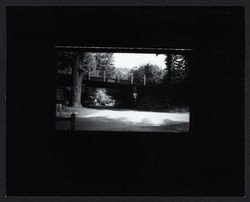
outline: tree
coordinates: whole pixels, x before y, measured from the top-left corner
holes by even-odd
[[[57,69],[58,67],[57,73],[72,74],[73,80],[73,90],[72,101],[73,107],[77,108],[81,108],[82,107],[81,100],[82,89],[82,83],[83,77],[88,75],[89,72],[94,72],[96,68],[96,62],[93,53],[88,52],[76,51],[60,51],[58,54]]]
[[[165,61],[166,67],[164,71],[165,71],[163,78],[163,82],[167,84],[173,84],[180,83],[185,80],[188,74],[189,68],[187,64],[187,60],[186,60],[185,56],[178,54],[167,54],[166,57]]]
[[[177,83],[179,83],[185,80],[188,74],[189,70],[189,68],[187,64],[187,59],[182,55],[173,55],[173,62],[172,66],[173,70],[172,71],[172,79]]]
[[[57,74],[67,74],[72,75],[73,79],[72,98],[72,103],[73,107],[78,108],[82,107],[81,101],[82,93],[86,90],[82,86],[82,81],[84,77],[88,77],[89,72],[91,76],[103,76],[105,71],[106,77],[115,77],[115,68],[113,64],[113,53],[97,53],[78,51],[58,51],[57,70]]]
[[[96,89],[96,90],[94,94],[94,98],[97,99],[98,102],[101,103],[107,104],[111,102],[112,102],[111,96],[107,95],[107,90],[103,88],[100,88]]]
[[[129,79],[129,75],[130,69],[128,68],[116,68],[115,71],[114,75],[116,76],[114,77],[121,79],[121,80],[125,80]]]
[[[105,71],[106,78],[107,77],[115,78],[115,68],[113,64],[113,53],[95,53],[94,55],[96,62],[96,69],[98,73],[99,76],[103,77]]]
[[[163,80],[162,83],[169,85],[171,84],[172,80],[172,69],[173,55],[171,54],[166,54],[165,62],[166,66],[166,68],[164,70]]]
[[[82,106],[81,101],[82,89],[82,83],[83,77],[87,75],[90,72],[95,70],[96,68],[96,63],[93,53],[87,52],[79,52],[75,54],[73,70],[73,107],[76,108],[81,108]]]
[[[72,75],[73,65],[74,67],[74,62],[73,57],[74,59],[74,53],[71,51],[59,51],[57,55],[57,75],[56,77],[59,81],[62,78],[67,78],[67,75]],[[70,88],[73,86],[69,85],[58,85],[56,91],[56,98],[57,102],[66,105],[70,105],[72,104],[71,93],[72,89]]]
[[[134,68],[133,67],[132,72],[134,76],[134,81],[136,82],[143,83],[144,81],[144,74],[146,77],[146,81],[150,83],[157,83],[155,84],[161,83],[161,82],[163,75],[163,71],[159,66],[148,63],[148,64],[143,65],[138,68],[139,69]]]

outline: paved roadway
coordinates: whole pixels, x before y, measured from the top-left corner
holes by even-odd
[[[151,112],[131,110],[113,109],[98,109],[84,108],[82,112],[77,116],[76,121],[76,130],[97,131],[124,131],[147,132],[187,132],[189,129],[189,113],[171,113]],[[57,129],[66,130],[70,129],[70,122],[61,121],[56,123]]]

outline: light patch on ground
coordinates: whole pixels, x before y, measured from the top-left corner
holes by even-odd
[[[170,122],[174,121],[175,122],[179,122],[188,123],[189,121],[189,113],[170,113],[150,112],[146,112],[131,110],[122,111],[108,110],[93,110],[92,113],[84,113],[84,111],[77,117],[82,118],[105,118],[117,120],[122,120],[126,121],[131,122],[134,124],[139,124],[155,126],[160,126],[166,124],[166,122]]]

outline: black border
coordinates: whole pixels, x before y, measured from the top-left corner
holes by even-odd
[[[104,5],[102,6],[111,5],[150,5],[148,6],[157,5],[164,6],[179,5],[183,6],[187,5],[212,6],[245,6],[245,11],[246,37],[245,46],[246,52],[245,56],[246,60],[245,79],[245,123],[245,147],[246,183],[245,187],[246,192],[245,197],[156,197],[158,198],[152,197],[75,197],[73,200],[68,197],[7,197],[7,200],[18,201],[49,201],[53,200],[64,201],[103,201],[121,200],[125,201],[129,200],[144,201],[211,201],[236,201],[247,200],[249,197],[249,158],[250,146],[249,137],[248,137],[250,128],[249,121],[250,114],[249,105],[249,88],[250,84],[249,71],[249,57],[250,59],[249,49],[250,45],[249,40],[249,25],[250,27],[249,18],[249,6],[248,1],[219,1],[187,1],[168,1],[167,3],[163,1],[134,1],[133,3],[126,1],[95,1],[94,4],[91,0],[82,2],[78,1],[52,1],[54,2],[46,1],[17,1],[6,1],[5,2],[1,1],[1,31],[1,44],[2,44],[0,53],[1,59],[1,80],[0,78],[1,86],[1,124],[1,147],[1,167],[1,190],[0,188],[1,199],[5,200],[5,165],[5,142],[6,138],[5,133],[5,99],[6,79],[5,75],[6,69],[6,48],[6,15],[5,17],[6,6],[11,5],[30,5],[37,6],[56,5],[67,6]]]

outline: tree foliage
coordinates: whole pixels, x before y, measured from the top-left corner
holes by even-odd
[[[188,65],[187,60],[184,55],[176,54],[169,54],[167,55],[166,56],[165,63],[166,65],[165,72],[164,76],[163,81],[169,83],[179,83],[183,82],[186,78],[188,74],[189,69]]]
[[[106,77],[108,77],[113,78],[115,74],[115,68],[113,62],[113,53],[92,53],[95,59],[96,65],[96,70],[95,72],[91,72],[91,75],[94,76],[94,75],[103,77],[103,76],[105,72]]]
[[[107,90],[104,88],[99,88],[95,90],[94,95],[94,100],[95,98],[98,102],[99,103],[103,104],[107,104],[111,102],[112,102],[111,95],[110,97],[107,93]]]
[[[61,51],[58,53],[57,68],[57,73],[67,74],[71,74],[73,73],[73,69],[76,69],[80,74],[87,75],[89,71],[94,72],[96,71],[97,67],[96,60],[93,54],[93,53],[88,52],[72,51]]]
[[[163,77],[164,72],[163,71],[159,66],[148,63],[148,64],[143,65],[138,68],[134,68],[132,71],[134,77],[134,81],[136,82],[143,83],[144,81],[144,74],[146,77],[147,82],[151,83],[155,83],[157,84],[161,83],[161,81]]]
[[[128,80],[129,79],[129,75],[131,70],[128,68],[116,68],[114,73],[114,77],[117,78],[124,80]]]
[[[185,80],[187,76],[189,69],[188,67],[186,58],[182,55],[173,55],[172,58],[173,56],[172,69],[172,76],[173,80],[177,81],[175,82],[180,82]]]
[[[97,69],[97,65],[96,60],[93,54],[94,53],[86,52],[83,54],[83,58],[81,59],[82,61],[80,68],[80,69],[84,75],[86,75],[90,72],[95,72]]]

